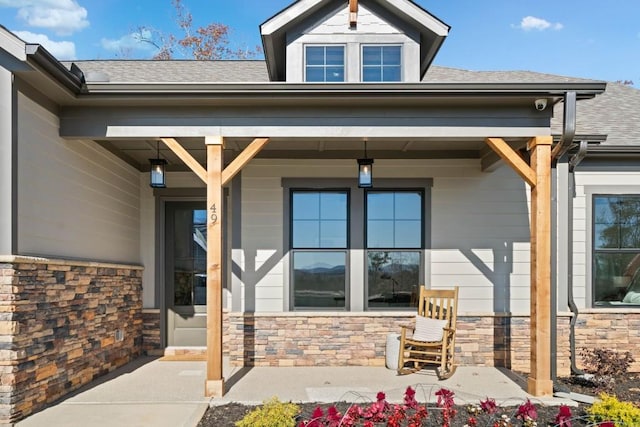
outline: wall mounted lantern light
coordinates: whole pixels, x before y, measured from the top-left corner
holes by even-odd
[[[365,138],[364,145],[364,158],[357,159],[358,165],[358,186],[361,188],[372,188],[372,167],[374,160],[367,157],[367,141]]]
[[[155,159],[149,159],[150,165],[150,186],[153,188],[166,188],[165,177],[165,169],[167,162],[165,159],[160,158],[159,141],[157,143],[157,155]]]

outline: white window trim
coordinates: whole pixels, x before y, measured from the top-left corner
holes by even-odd
[[[308,83],[344,83],[348,82],[348,75],[347,52],[347,44],[343,43],[304,43],[303,46],[302,64],[303,70],[303,82]],[[344,77],[343,81],[339,82],[329,82],[325,81],[319,82],[314,81],[312,82],[307,81],[307,64],[306,60],[308,47],[343,47],[343,69]],[[326,54],[325,56],[325,63],[324,67],[327,68],[326,61]]]
[[[404,82],[404,71],[405,67],[404,54],[404,45],[397,43],[362,43],[360,46],[360,62],[359,66],[360,72],[360,81],[364,83],[400,83]],[[364,82],[364,47],[400,47],[400,81],[383,81],[385,80],[378,81]],[[384,63],[380,65],[384,70]]]

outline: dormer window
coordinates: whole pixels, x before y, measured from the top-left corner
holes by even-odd
[[[305,82],[345,82],[345,47],[341,45],[326,45],[324,46],[305,46]]]
[[[402,81],[402,50],[400,45],[364,45],[362,48],[362,82],[398,82]]]

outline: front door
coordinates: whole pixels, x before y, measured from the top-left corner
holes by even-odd
[[[165,275],[167,306],[167,318],[168,346],[206,346],[206,263],[207,255],[206,242],[207,238],[206,217],[207,212],[205,202],[167,202],[165,214]]]

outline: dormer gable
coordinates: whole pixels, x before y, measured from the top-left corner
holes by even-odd
[[[293,82],[347,82],[380,81],[418,82],[422,79],[447,35],[450,27],[410,0],[299,0],[263,23],[260,28],[270,80]]]

